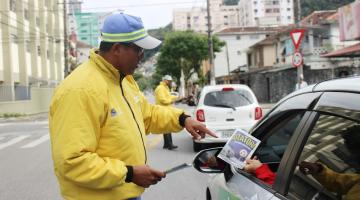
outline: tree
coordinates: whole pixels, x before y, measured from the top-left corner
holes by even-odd
[[[302,13],[302,17],[307,16],[313,12],[313,11],[320,10],[335,10],[344,5],[354,2],[354,0],[315,0],[317,1],[311,0],[303,0],[301,1]]]
[[[160,54],[156,67],[156,73],[162,75],[169,74],[176,78],[178,86],[180,82],[181,71],[182,69],[184,74],[185,84],[190,79],[192,75],[196,73],[200,77],[202,77],[201,69],[200,69],[202,61],[208,59],[208,41],[207,36],[202,34],[196,33],[189,31],[183,32],[179,31],[177,32],[173,32],[166,35],[163,45],[160,50]],[[214,52],[218,52],[222,49],[220,48],[225,45],[225,42],[220,41],[215,35],[213,39]]]

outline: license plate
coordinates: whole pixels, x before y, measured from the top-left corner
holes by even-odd
[[[231,130],[233,129],[229,130],[225,130],[221,131],[222,136],[223,138],[227,138],[231,137],[235,130]]]

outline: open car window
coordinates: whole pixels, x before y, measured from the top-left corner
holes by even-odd
[[[360,125],[356,122],[337,116],[321,114],[318,119],[308,138],[302,151],[290,183],[290,187],[287,195],[289,199],[302,199],[309,200],[313,199],[324,200],[334,200],[343,198],[349,199],[360,193],[355,191],[354,187],[360,187],[360,163],[359,159],[360,153]]]

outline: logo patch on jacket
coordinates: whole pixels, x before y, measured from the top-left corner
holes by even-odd
[[[113,108],[111,110],[111,116],[113,117],[117,115],[117,111]]]

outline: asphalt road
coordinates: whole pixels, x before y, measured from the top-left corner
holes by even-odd
[[[57,181],[53,171],[48,130],[47,114],[44,114],[35,116],[22,118],[14,120],[0,120],[0,200],[56,200],[61,198]],[[169,175],[158,184],[147,189],[143,196],[143,200],[200,200],[205,199],[205,191],[206,185],[209,175],[200,173],[191,167],[174,173]],[[162,149],[163,140],[161,135],[150,135],[147,139],[148,155],[149,165],[160,170],[165,170],[182,163],[191,163],[195,154],[192,150],[192,144],[191,137],[184,131],[173,135],[173,142],[180,147],[173,151]],[[192,108],[183,105],[179,105],[190,113]],[[149,97],[149,101],[153,101],[153,97]]]

